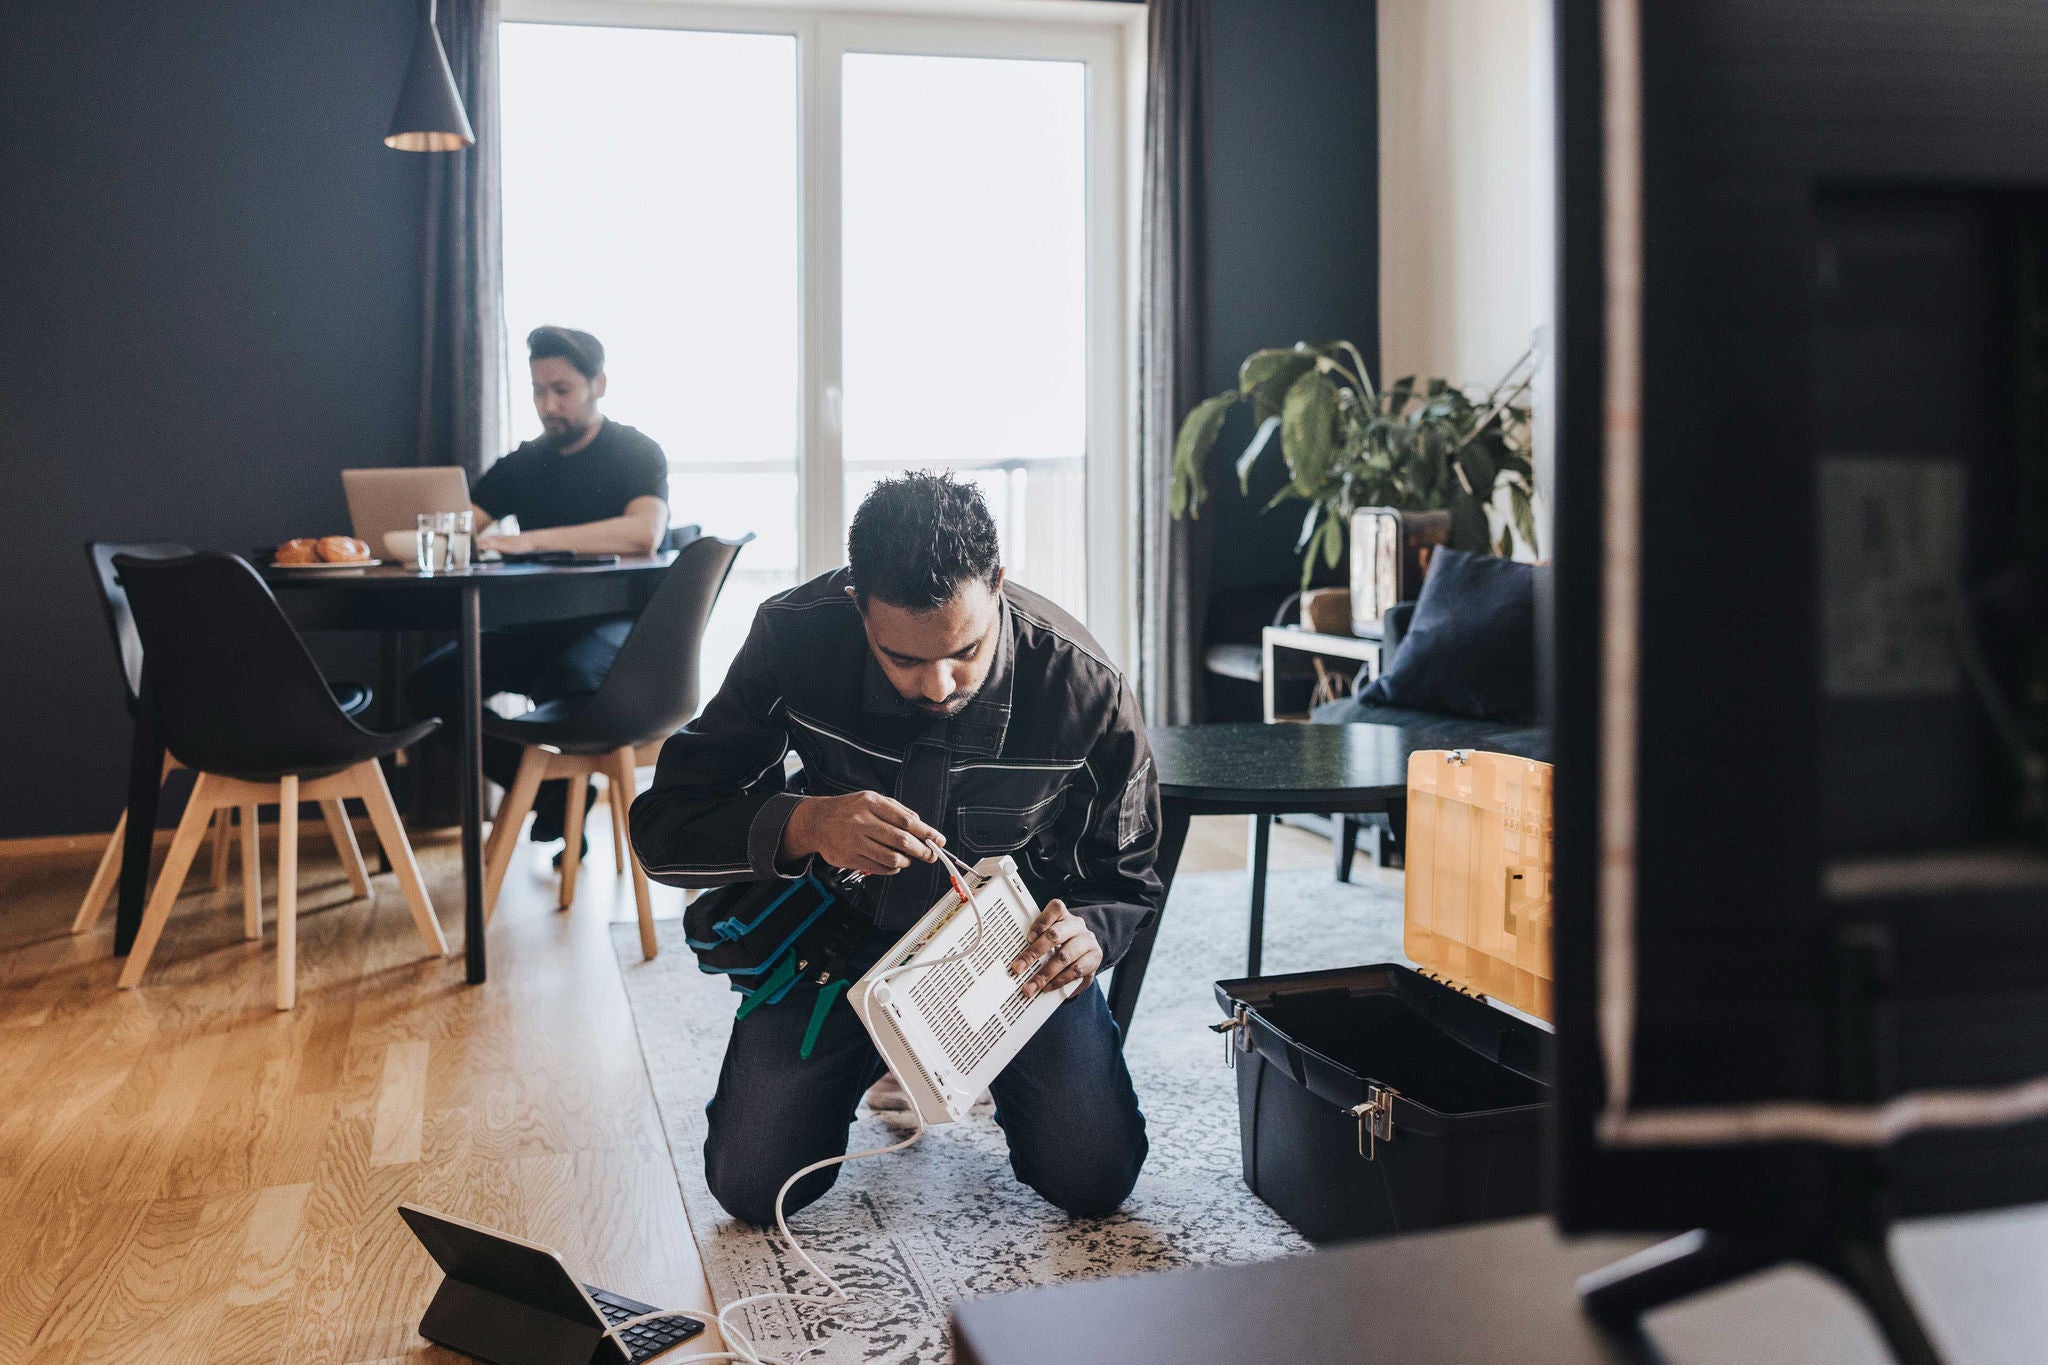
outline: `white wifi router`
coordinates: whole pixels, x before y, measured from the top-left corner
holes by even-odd
[[[951,889],[849,990],[848,999],[881,1055],[903,1085],[920,1120],[929,1126],[965,1118],[977,1098],[1079,984],[1025,998],[1018,989],[1030,973],[1012,978],[1006,966],[1023,948],[1039,909],[1009,856],[987,858],[962,874],[980,916]]]

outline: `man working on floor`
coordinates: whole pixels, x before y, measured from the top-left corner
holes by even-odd
[[[931,846],[940,843],[965,861],[1009,853],[1043,911],[1018,964],[1043,956],[1026,993],[1082,983],[990,1087],[1017,1177],[1066,1212],[1096,1216],[1114,1210],[1130,1192],[1147,1153],[1144,1122],[1096,974],[1116,961],[1164,896],[1154,871],[1159,797],[1144,728],[1123,678],[1079,624],[1042,597],[1004,579],[995,526],[978,490],[939,475],[913,474],[877,485],[854,516],[848,566],[766,601],[722,688],[700,717],[664,745],[653,786],[632,807],[632,840],[650,876],[692,888],[801,876],[816,862],[866,874],[862,908],[875,922],[847,974],[863,971],[931,906],[946,885]],[[818,993],[806,984],[735,1021],[708,1116],[707,1185],[730,1214],[756,1224],[773,1223],[777,1190],[796,1169],[845,1151],[857,1101],[885,1070],[851,1007],[830,1006],[810,1058],[798,1055]],[[835,1166],[808,1176],[790,1191],[788,1211],[817,1200],[838,1176]],[[795,750],[803,771],[786,781],[784,755]]]
[[[534,404],[544,432],[494,463],[471,491],[479,551],[521,552],[546,550],[641,556],[661,549],[668,522],[667,460],[660,446],[637,430],[603,417],[597,406],[607,390],[603,346],[588,332],[550,325],[535,329],[528,338]],[[516,693],[541,703],[593,693],[604,679],[634,622],[622,615],[485,630],[482,636],[482,693]],[[431,653],[413,673],[410,693],[416,714],[452,721],[461,674],[454,644]],[[567,784],[558,778],[543,784],[536,799],[532,839],[543,843],[562,837]],[[486,736],[482,766],[492,780],[509,789],[521,757],[518,744]],[[517,534],[492,534],[491,527],[516,516]]]

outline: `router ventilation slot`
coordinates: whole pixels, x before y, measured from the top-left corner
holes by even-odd
[[[998,1013],[986,1021],[978,1031],[970,1028],[958,1002],[982,974],[998,969],[1025,946],[1024,928],[1005,900],[995,896],[983,904],[983,933],[971,956],[922,973],[910,993],[911,1000],[951,1062],[962,1073],[968,1072],[991,1052],[1006,1031],[1026,1010],[1031,1003],[1013,990]]]

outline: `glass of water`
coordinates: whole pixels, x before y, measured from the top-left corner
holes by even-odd
[[[419,513],[416,518],[416,570],[424,574],[432,574],[440,568],[446,553],[447,535],[441,523],[450,514],[432,513]]]
[[[471,565],[474,535],[474,513],[467,509],[441,515],[447,521],[445,567],[452,572],[466,572]]]

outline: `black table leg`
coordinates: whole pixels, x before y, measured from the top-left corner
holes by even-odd
[[[1139,930],[1111,975],[1108,991],[1109,1009],[1123,1036],[1127,1039],[1138,997],[1163,916],[1163,910],[1149,918]],[[1161,881],[1165,896],[1169,897],[1190,826],[1191,810],[1185,803],[1171,798],[1163,798],[1161,838],[1155,861],[1155,870]]]
[[[1262,813],[1250,816],[1248,843],[1248,873],[1250,880],[1249,920],[1246,976],[1254,977],[1260,974],[1270,840],[1273,817]]]
[[[145,904],[163,772],[164,749],[153,717],[153,702],[145,673],[143,693],[136,706],[127,805],[127,817],[115,923],[115,955],[126,956],[139,930]]]
[[[1403,798],[1390,802],[1387,812],[1388,825],[1379,844],[1377,861],[1382,868],[1405,869],[1405,854],[1407,819],[1407,801]]]
[[[481,847],[481,713],[480,604],[478,587],[472,583],[462,589],[458,649],[460,661],[459,740],[461,803],[461,845],[463,868],[465,943],[467,982],[480,985],[486,980]]]

